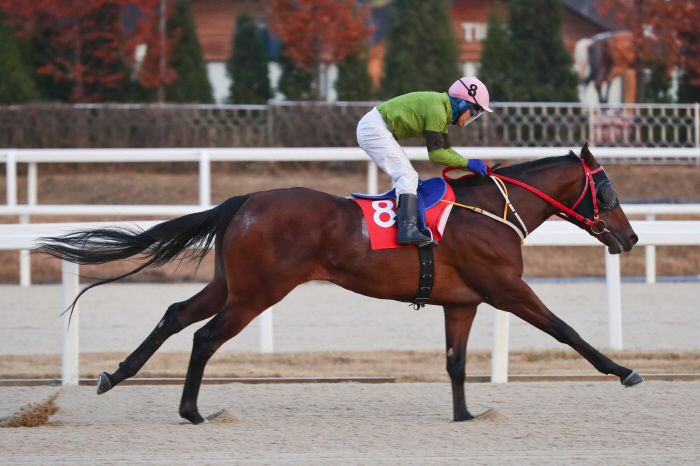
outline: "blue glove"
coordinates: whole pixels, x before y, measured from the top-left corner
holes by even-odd
[[[471,171],[483,176],[487,174],[487,167],[482,160],[478,159],[469,159],[466,168]]]

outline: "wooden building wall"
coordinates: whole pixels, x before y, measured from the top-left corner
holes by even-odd
[[[264,16],[266,12],[266,2],[246,0],[193,0],[196,23],[206,62],[223,62],[230,56],[236,16],[240,9],[246,8],[255,15]],[[487,19],[490,14],[498,14],[503,20],[507,19],[507,2],[496,0],[454,0],[451,7],[455,34],[459,42],[461,62],[479,62],[482,48],[480,41],[485,37]],[[605,30],[602,27],[565,7],[563,35],[565,46],[573,54],[574,45],[579,39],[592,36]],[[371,46],[369,70],[377,87],[381,78],[385,46],[384,42]]]
[[[243,7],[255,15],[265,15],[265,2],[259,1],[233,0],[192,0],[198,35],[203,49],[205,61],[224,61],[230,56],[232,42],[235,26],[236,16]]]

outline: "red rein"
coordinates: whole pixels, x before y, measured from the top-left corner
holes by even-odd
[[[493,176],[502,180],[524,188],[532,192],[562,210],[564,212],[557,215],[566,220],[572,221],[569,216],[573,217],[580,222],[582,222],[586,225],[591,226],[598,223],[599,219],[597,201],[595,194],[595,184],[591,175],[597,172],[603,170],[602,166],[592,171],[585,162],[581,160],[584,169],[586,182],[585,182],[583,191],[577,202],[570,208],[569,208],[537,189],[529,185],[514,179],[497,174],[491,172],[491,167],[487,165],[488,168],[487,175]],[[593,221],[573,211],[585,196],[590,186],[592,198],[593,198],[594,216]],[[461,169],[449,167],[442,171],[443,178],[446,178],[446,174],[451,171]],[[468,174],[459,178],[477,176],[474,174]]]

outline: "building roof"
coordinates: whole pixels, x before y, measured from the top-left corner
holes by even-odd
[[[561,0],[565,7],[603,28],[610,31],[615,31],[623,29],[613,22],[614,12],[608,12],[606,15],[602,16],[599,10],[594,4],[600,0]]]

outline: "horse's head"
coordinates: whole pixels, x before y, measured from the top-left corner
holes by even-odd
[[[612,254],[619,254],[623,251],[630,251],[637,242],[638,238],[631,226],[625,214],[620,206],[614,186],[602,169],[592,175],[595,186],[593,193],[587,194],[576,211],[592,219],[593,207],[593,196],[595,196],[599,212],[599,222],[594,225],[585,227],[586,231],[608,247],[608,251]],[[591,153],[586,142],[581,151],[581,158],[593,172],[600,166]]]

